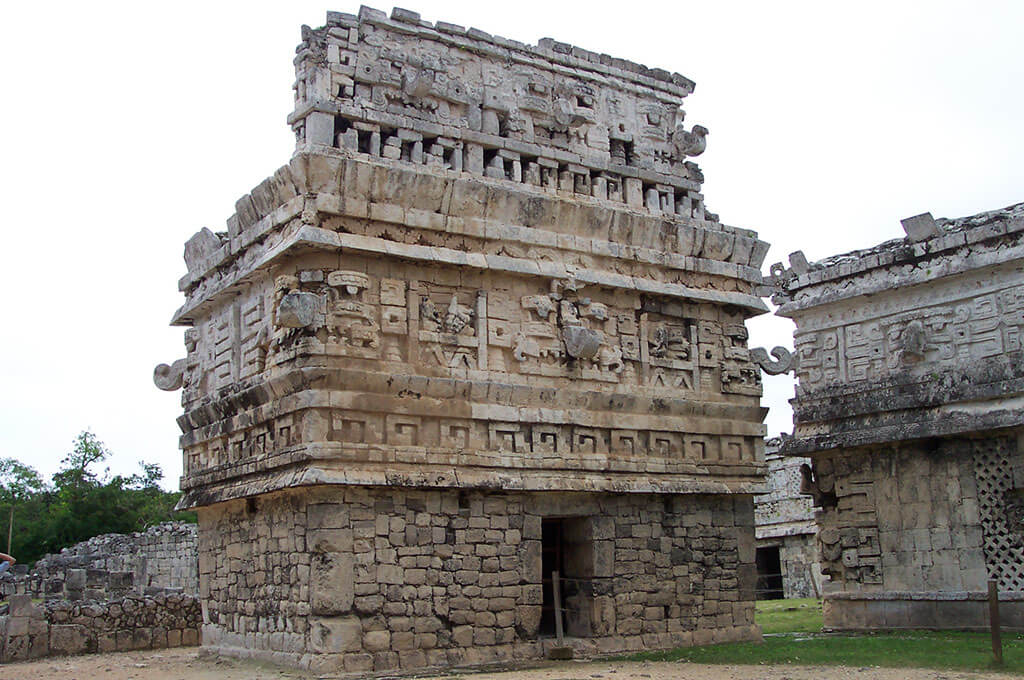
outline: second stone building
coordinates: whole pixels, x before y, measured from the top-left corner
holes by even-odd
[[[902,221],[907,237],[809,264],[797,255],[788,269],[776,268],[778,314],[794,319],[799,383],[794,403],[795,436],[781,444],[783,453],[813,458],[802,485],[817,507],[818,538],[825,583],[825,626],[840,629],[913,628],[984,628],[988,627],[987,582],[994,581],[1001,593],[1003,625],[1024,629],[1024,401],[1024,350],[1024,203],[956,220],[934,220],[929,213]]]

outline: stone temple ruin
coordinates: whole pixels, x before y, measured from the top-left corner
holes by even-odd
[[[801,466],[810,460],[797,457],[784,457],[779,452],[780,438],[774,437],[766,441],[766,461],[768,469],[767,493],[755,496],[756,565],[758,574],[757,599],[798,598],[819,597],[822,578],[819,564],[814,510],[810,497],[801,494]]]
[[[767,309],[754,290],[767,247],[753,232],[724,225],[704,208],[699,168],[687,159],[704,150],[705,128],[684,129],[680,103],[695,85],[681,76],[545,39],[535,47],[395,9],[391,16],[363,7],[357,16],[329,12],[324,28],[304,28],[296,59],[295,156],[237,203],[224,235],[202,230],[186,244],[187,273],[178,284],[187,298],[172,323],[186,327],[187,357],[157,368],[155,379],[165,389],[183,388],[184,507],[197,508],[204,645],[216,651],[330,671],[380,671],[542,657],[553,644],[556,610],[564,611],[566,645],[600,653],[760,637],[753,620],[754,560],[753,498],[764,480],[760,373],[749,354],[744,320]]]
[[[147,594],[169,591],[193,595],[198,594],[198,578],[196,525],[182,522],[165,522],[131,534],[104,534],[63,549],[60,553],[47,555],[35,562],[31,571],[24,565],[15,565],[17,579],[0,579],[0,595],[27,593],[38,599],[101,600],[132,593]]]
[[[0,663],[45,657],[103,652],[156,649],[194,645],[199,641],[201,609],[197,596],[198,578],[195,524],[168,522],[131,534],[104,534],[37,559],[31,570],[24,564],[18,564],[0,579],[0,595],[5,602],[0,607]]]
[[[791,256],[790,267],[772,266],[779,314],[794,319],[799,385],[794,403],[795,436],[781,445],[783,453],[812,457],[813,465],[805,469],[804,488],[816,504],[822,567],[826,574],[825,625],[837,629],[987,626],[986,582],[998,581],[1004,625],[1024,629],[1024,520],[1022,437],[1024,418],[1024,366],[1021,342],[1024,328],[1024,203],[1006,209],[957,220],[934,220],[929,213],[902,221],[908,237],[809,265],[800,253]]]

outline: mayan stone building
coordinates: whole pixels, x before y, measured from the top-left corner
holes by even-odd
[[[775,437],[765,441],[765,458],[768,470],[767,493],[755,496],[756,565],[758,574],[757,599],[764,599],[817,597],[820,592],[821,575],[818,561],[817,532],[813,504],[808,496],[801,493],[801,466],[810,462],[809,459],[783,456],[779,451],[781,438]]]
[[[984,596],[989,578],[997,581],[1002,595],[1004,624],[1024,628],[1024,526],[1022,434],[1024,421],[1024,203],[1007,209],[955,220],[935,220],[927,213],[903,221],[906,238],[808,265],[802,255],[794,253],[789,269],[773,266],[781,315],[794,319],[799,385],[794,405],[795,437],[782,444],[783,453],[813,457],[803,483],[816,504],[822,567],[831,581],[826,585],[825,624],[831,628],[980,627],[988,624]]]
[[[766,309],[753,290],[767,246],[749,231],[724,225],[704,209],[699,168],[686,159],[704,150],[705,128],[684,129],[681,103],[694,84],[684,77],[548,40],[531,46],[396,9],[390,16],[364,7],[357,16],[329,12],[324,28],[304,30],[295,63],[294,158],[240,200],[222,235],[203,229],[186,244],[185,303],[173,319],[186,330],[187,357],[155,372],[159,386],[183,390],[184,506],[198,510],[200,588],[204,606],[203,644],[218,651],[332,671],[363,672],[541,657],[551,644],[556,604],[563,608],[568,642],[585,651],[627,650],[759,637],[753,622],[754,556],[753,498],[764,477],[760,373],[747,351],[745,319]],[[551,574],[560,572],[560,600],[555,603]]]

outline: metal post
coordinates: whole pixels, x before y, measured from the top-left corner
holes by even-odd
[[[1001,666],[1003,663],[1003,659],[1001,639],[999,605],[997,583],[993,580],[988,580],[988,587],[989,613],[992,648],[995,664]]]
[[[562,611],[560,587],[559,575],[559,571],[552,571],[552,590],[554,603],[556,635],[557,641],[559,647],[563,646],[563,632]]]

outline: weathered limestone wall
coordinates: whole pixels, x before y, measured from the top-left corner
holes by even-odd
[[[801,533],[770,540],[779,543],[783,579],[783,598],[803,598],[818,597],[821,591],[821,576],[817,542],[815,533]],[[758,548],[769,540],[758,540]]]
[[[544,643],[537,637],[542,615],[542,520],[547,517],[575,517],[580,521],[568,543],[579,546],[567,566],[568,635],[580,636],[571,644],[594,653],[755,638],[759,633],[753,625],[753,510],[751,497],[509,493],[318,487],[199,509],[202,594],[207,611],[202,643],[226,653],[312,667],[318,671],[380,671],[540,657]]]
[[[35,605],[28,594],[10,596],[9,614],[0,618],[0,661],[5,662],[52,656],[189,646],[198,645],[201,614],[199,601],[195,596],[174,593],[151,596],[135,596],[100,602],[78,603],[66,601],[53,601]]]
[[[130,535],[110,534],[98,536],[37,560],[31,572],[0,580],[0,590],[9,601],[8,614],[0,617],[0,661],[14,661],[49,656],[198,645],[201,617],[199,599],[197,526],[189,523],[164,523]],[[32,599],[44,598],[46,602],[34,605]]]
[[[979,439],[951,438],[923,445],[906,444],[884,451],[866,451],[855,457],[828,456],[817,459],[816,471],[825,486],[838,484],[835,501],[826,500],[819,516],[823,569],[834,583],[851,586],[831,608],[833,625],[860,628],[941,626],[944,621],[963,627],[985,627],[987,614],[982,596],[991,577],[1012,602],[1003,611],[1004,626],[1024,628],[1024,613],[1019,602],[1024,586],[1024,552],[1021,547],[1022,505],[1018,496],[1007,492],[1013,487],[1013,456],[1017,455],[1016,441],[1008,437]]]
[[[105,534],[67,548],[56,554],[46,555],[35,563],[30,573],[0,582],[0,592],[6,595],[14,593],[30,593],[37,598],[79,600],[101,600],[159,589],[171,589],[194,595],[198,593],[197,528],[195,524],[167,522],[130,534]]]
[[[987,580],[995,580],[1007,604],[1004,620],[1018,628],[1024,621],[1021,603],[1024,586],[1024,530],[1021,492],[1024,487],[1024,367],[1021,341],[1024,323],[1024,203],[958,220],[934,220],[927,214],[902,221],[908,238],[811,264],[795,253],[789,269],[773,266],[780,313],[795,319],[799,385],[794,403],[795,436],[782,444],[783,453],[812,457],[801,486],[818,508],[819,539],[823,569],[829,576],[825,625],[837,628],[926,627],[979,627],[985,624],[983,601]]]
[[[816,538],[817,531],[814,509],[810,498],[800,493],[801,485],[800,466],[809,463],[809,459],[782,456],[778,452],[781,439],[774,438],[766,441],[766,462],[768,466],[767,493],[755,496],[755,523],[758,548],[775,546],[779,548],[781,567],[783,596],[787,598],[815,597],[820,591],[821,577]]]
[[[987,577],[975,466],[969,440],[943,441],[940,448],[931,450],[912,445],[876,452],[866,451],[855,457],[836,455],[818,457],[816,465],[819,480],[827,486],[840,480],[840,487],[835,493],[835,501],[825,499],[819,516],[823,569],[834,582],[851,582],[870,586],[867,590],[910,591],[927,582],[930,590],[943,591],[985,590]]]
[[[761,490],[764,471],[760,373],[747,347],[746,319],[767,310],[757,293],[766,246],[752,231],[723,224],[703,206],[700,169],[688,159],[704,151],[706,128],[684,126],[681,102],[694,85],[683,77],[545,39],[535,47],[395,9],[390,15],[363,7],[357,16],[330,12],[324,27],[304,30],[295,61],[295,156],[237,203],[224,234],[203,229],[185,244],[184,302],[172,322],[186,327],[187,356],[154,371],[158,387],[182,390],[183,507],[198,508],[206,646],[326,670],[410,669],[544,654],[538,637],[548,560],[559,556],[567,585],[567,631],[580,648],[629,649],[758,636],[752,622],[753,560],[752,494]]]

